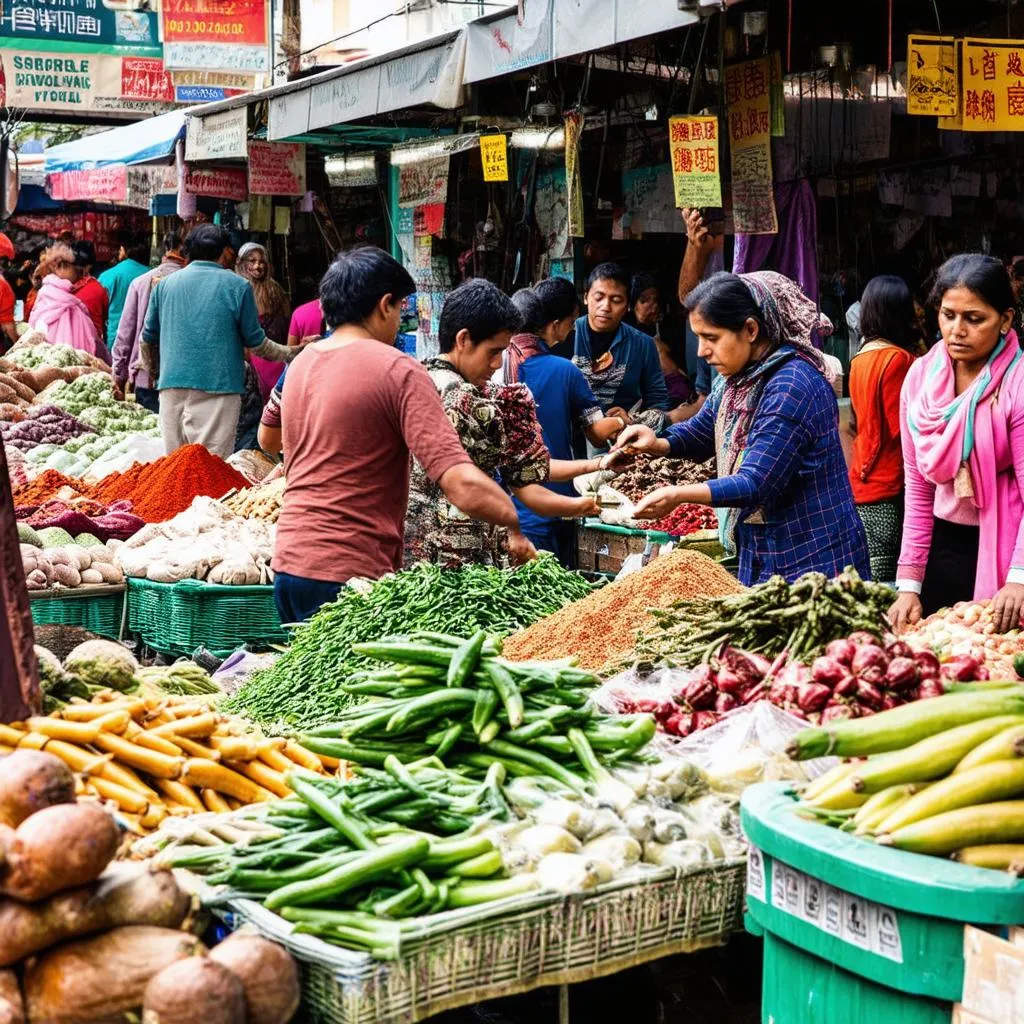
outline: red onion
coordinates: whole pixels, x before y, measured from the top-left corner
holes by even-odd
[[[825,655],[830,658],[834,659],[848,668],[851,666],[856,649],[856,645],[849,639],[838,639],[829,643],[825,649]]]
[[[739,706],[739,700],[734,694],[726,692],[720,692],[716,699],[714,710],[719,713],[723,714]]]
[[[975,680],[978,672],[981,667],[981,661],[972,655],[959,655],[941,665],[940,674],[942,678],[954,681],[963,682]]]
[[[885,649],[888,655],[892,658],[914,658],[914,651],[905,641],[899,640],[893,640],[886,644]]]
[[[832,691],[829,686],[817,682],[813,682],[800,687],[798,691],[798,705],[803,712],[812,712],[822,710],[832,698]]]
[[[825,685],[831,689],[841,682],[848,673],[848,665],[844,665],[841,661],[825,654],[815,659],[811,667],[812,676],[815,683]]]
[[[916,661],[912,658],[897,656],[889,664],[885,677],[885,686],[892,690],[900,692],[910,689],[917,685],[918,679],[918,666]]]
[[[693,731],[698,731],[713,725],[718,721],[718,717],[715,712],[706,710],[696,712],[693,716]]]
[[[719,655],[718,660],[721,666],[740,678],[745,686],[764,678],[772,664],[761,656],[732,647],[725,647]]]
[[[857,677],[847,674],[834,688],[834,695],[837,697],[851,697],[855,696],[857,689]]]
[[[882,710],[888,710],[902,705],[904,702],[899,695],[890,691],[886,691],[883,696]]]
[[[708,665],[702,665],[692,672],[676,694],[676,700],[687,705],[694,710],[709,708],[713,706],[718,691],[715,684],[713,671]]]
[[[872,709],[877,710],[881,708],[883,704],[884,696],[879,687],[865,680],[861,677],[858,681],[857,694],[857,698],[860,703]]]
[[[917,694],[917,699],[927,699],[944,695],[945,690],[941,682],[936,679],[924,679],[918,687]]]
[[[855,718],[859,716],[859,712],[855,705],[852,705],[841,702],[837,702],[827,706],[821,713],[821,724],[824,725],[831,721]]]
[[[881,646],[879,638],[875,635],[864,630],[855,632],[850,635],[849,640],[857,647],[866,646]]]
[[[883,649],[876,645],[872,644],[858,647],[851,666],[854,674],[869,683],[876,684],[880,683],[884,680],[889,660]]]
[[[722,694],[738,696],[750,685],[756,685],[759,680],[746,680],[729,667],[721,667],[717,674],[717,685]]]
[[[918,666],[921,680],[931,679],[938,679],[940,675],[941,665],[937,656],[932,651],[924,650],[914,652],[913,657]]]

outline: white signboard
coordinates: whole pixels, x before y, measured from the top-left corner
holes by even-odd
[[[186,160],[190,162],[226,159],[245,159],[247,155],[247,107],[241,107],[203,117],[188,117],[186,124]]]

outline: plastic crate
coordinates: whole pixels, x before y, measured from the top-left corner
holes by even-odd
[[[36,625],[64,625],[77,626],[104,637],[116,640],[121,637],[124,603],[127,595],[122,587],[116,593],[98,593],[85,596],[79,594],[50,598],[34,598],[30,603],[33,620]]]
[[[777,1024],[938,1024],[951,1020],[952,1004],[962,997],[964,971],[964,924],[995,928],[1024,921],[1024,884],[1009,875],[887,848],[800,817],[784,782],[749,786],[742,799],[742,824],[751,845],[747,883],[747,928],[765,939],[762,1019]]]
[[[171,585],[133,578],[128,580],[129,629],[153,650],[174,655],[189,655],[202,646],[223,658],[240,647],[261,648],[288,640],[275,605],[272,586],[238,586],[216,585],[190,579]]]

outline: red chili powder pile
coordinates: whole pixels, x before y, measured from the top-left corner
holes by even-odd
[[[233,489],[248,487],[246,479],[223,460],[200,445],[190,445],[148,464],[136,464],[124,473],[112,474],[90,489],[89,496],[108,504],[118,500],[131,500],[134,514],[148,522],[164,522],[188,508],[197,496],[221,497]]]
[[[47,469],[29,483],[15,491],[13,496],[15,507],[38,506],[51,499],[60,491],[66,487],[78,493],[85,493],[89,487],[76,479],[67,476],[54,469]]]

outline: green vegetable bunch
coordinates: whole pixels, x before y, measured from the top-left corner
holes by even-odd
[[[350,586],[295,633],[291,647],[271,668],[253,675],[226,705],[227,710],[246,714],[267,727],[286,725],[305,727],[330,721],[362,698],[343,689],[354,673],[371,665],[372,659],[354,650],[354,645],[384,636],[421,630],[465,634],[481,630],[502,637],[558,610],[566,604],[586,596],[593,589],[581,575],[564,570],[553,557],[543,556],[512,571],[473,565],[451,570],[424,563],[374,582],[365,591]]]

